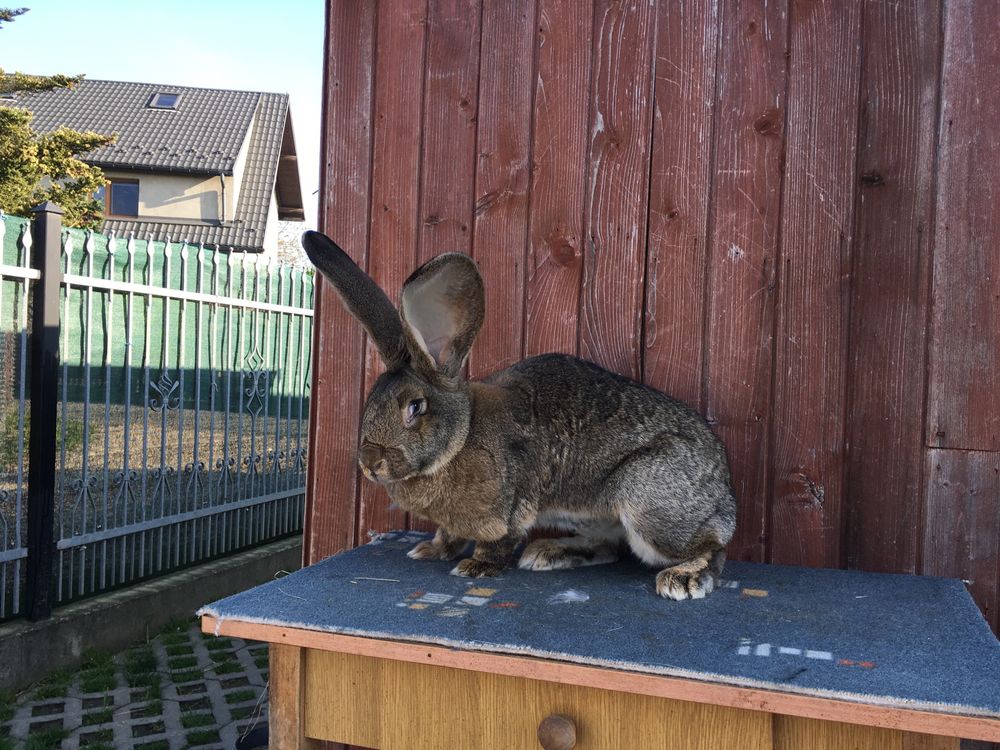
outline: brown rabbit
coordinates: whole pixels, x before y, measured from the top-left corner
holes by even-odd
[[[301,242],[313,263],[334,285],[350,313],[365,327],[387,368],[374,385],[364,406],[359,463],[366,478],[383,484],[396,505],[439,525],[433,540],[419,543],[409,554],[414,559],[454,559],[474,540],[473,557],[461,560],[451,573],[467,577],[495,576],[506,568],[534,525],[572,529],[574,536],[529,542],[519,560],[519,567],[539,571],[615,561],[623,540],[644,563],[661,568],[656,578],[656,592],[670,599],[700,598],[712,591],[725,561],[724,547],[735,530],[735,507],[725,449],[699,415],[662,393],[573,356],[552,353],[527,359],[476,383],[462,379],[463,366],[484,317],[483,282],[471,257],[455,253],[440,255],[416,270],[404,284],[398,313],[378,285],[326,236],[306,231]]]

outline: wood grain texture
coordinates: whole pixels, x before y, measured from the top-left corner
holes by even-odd
[[[959,738],[953,737],[946,737],[924,734],[904,733],[902,739],[902,746],[901,750],[960,750],[962,742]]]
[[[526,311],[525,354],[532,355],[555,351],[577,354],[577,332],[584,237],[583,214],[587,180],[588,106],[590,79],[590,45],[579,42],[591,38],[592,15],[572,0],[538,0],[537,71],[535,84],[529,253],[526,270]]]
[[[331,285],[320,280],[316,292],[308,457],[306,519],[304,534],[304,562],[314,562],[355,544],[357,485],[356,445],[363,377],[364,342],[360,326],[346,313]],[[374,51],[374,2],[357,0],[350,2],[330,2],[327,7],[327,42],[324,93],[323,160],[320,213],[320,228],[343,247],[360,266],[365,267],[368,239],[372,75]],[[327,429],[333,419],[340,427]]]
[[[418,249],[416,266],[443,252],[460,252],[471,253],[475,194],[476,144],[480,63],[481,7],[479,0],[428,0],[426,55],[424,65],[424,102],[421,165]],[[412,515],[409,526],[416,529],[434,531],[435,525]]]
[[[537,748],[536,730],[542,719],[555,712],[572,716],[577,728],[577,750],[603,750],[616,747],[643,750],[677,747],[693,750],[723,747],[770,748],[771,718],[763,713],[546,682],[351,655],[311,651],[307,660],[305,721],[308,734],[366,744],[384,750],[437,750],[441,748]]]
[[[586,205],[587,228],[580,321],[580,356],[630,377],[640,379],[642,296],[645,256],[652,105],[652,57],[655,39],[655,10],[650,3],[619,0],[597,0],[594,7],[589,184]]]
[[[997,562],[1000,550],[1000,453],[929,449],[927,453],[927,505],[924,537],[923,574],[955,577],[968,581],[968,588],[995,633],[1000,634],[1000,573]]]
[[[424,664],[578,686],[743,709],[914,732],[1000,741],[1000,719],[942,713],[862,703],[662,676],[622,671],[543,659],[484,652],[473,652],[425,644],[382,640],[253,623],[202,616],[202,631],[253,640],[301,646],[310,649]]]
[[[940,6],[939,0],[926,0],[894,6],[882,3],[865,4],[863,20],[865,52],[862,69],[857,179],[859,187],[850,307],[848,446],[846,473],[846,558],[848,566],[877,571],[913,572],[917,569],[921,535],[922,458],[927,324],[938,81]]]
[[[404,3],[330,3],[326,74],[322,225],[395,296],[401,279],[420,262],[449,249],[471,252],[484,267],[489,319],[470,361],[474,376],[545,350],[572,352],[665,389],[700,408],[728,447],[740,512],[731,557],[902,572],[931,569],[937,550],[926,544],[925,502],[946,503],[942,488],[927,491],[925,446],[1000,451],[1000,269],[997,170],[988,169],[1000,147],[1000,99],[987,72],[1000,67],[1000,5],[970,0],[843,3],[791,0],[665,2],[538,0],[485,4],[477,0],[408,0]],[[405,525],[372,485],[357,486],[355,455],[361,399],[379,367],[329,287],[318,289],[310,441],[310,464],[305,541],[306,562],[352,545],[371,528]]]
[[[278,750],[298,750],[306,748],[315,748],[316,744],[305,738],[303,720],[304,690],[303,649],[295,646],[275,644],[269,648],[268,707],[268,731],[269,747]]]
[[[969,71],[996,71],[1000,66],[1000,4],[968,0],[946,3],[945,10],[938,182],[934,265],[933,330],[926,444],[941,447],[1000,450],[1000,336],[998,330],[1000,307],[1000,171],[985,165],[995,165],[1000,146],[1000,99],[995,75],[983,80]]]
[[[790,60],[779,291],[773,409],[773,476],[771,561],[781,563],[839,567],[841,560],[844,448],[844,423],[850,258],[853,221],[855,149],[860,61],[860,3],[793,2],[790,9]]]
[[[419,264],[442,252],[470,252],[475,188],[475,178],[481,8],[478,0],[429,0],[423,126],[420,205]]]
[[[683,3],[658,4],[648,230],[645,288],[643,381],[698,409],[701,405],[703,350],[703,324],[706,308],[706,259],[716,86],[716,62],[719,33],[718,3],[712,0]]]
[[[536,0],[518,0],[501,3],[485,3],[483,7],[474,236],[472,254],[487,280],[485,320],[469,360],[469,377],[476,378],[512,365],[523,357],[525,262],[528,225]]]
[[[773,722],[774,729],[773,742],[773,750],[799,750],[805,748],[852,748],[852,750],[902,750],[902,733],[877,727],[866,727],[776,715]]]
[[[401,0],[390,7],[380,6],[376,22],[376,52],[373,121],[370,239],[367,271],[397,306],[402,285],[415,267],[418,230],[417,215],[419,196],[423,66],[427,5],[426,0]],[[358,541],[366,541],[368,532],[407,528],[407,514],[391,508],[389,498],[381,485],[362,480],[360,484],[360,500],[357,521]],[[369,340],[366,350],[365,394],[384,370],[376,349]]]
[[[721,32],[728,41],[720,47],[718,69],[719,85],[715,134],[715,164],[712,183],[711,243],[708,251],[710,298],[706,311],[705,415],[727,447],[738,510],[736,534],[727,549],[730,557],[760,561],[765,559],[768,518],[768,453],[775,303],[775,273],[779,239],[786,83],[787,2],[725,2]]]

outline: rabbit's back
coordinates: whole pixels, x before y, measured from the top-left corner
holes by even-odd
[[[488,378],[485,383],[500,386],[510,396],[505,415],[512,421],[508,429],[518,438],[511,442],[524,446],[520,456],[512,456],[511,473],[521,473],[518,483],[534,485],[529,490],[540,498],[542,510],[554,504],[569,511],[591,509],[610,512],[616,497],[608,490],[623,466],[651,457],[656,465],[649,481],[655,482],[659,473],[668,473],[673,484],[689,485],[689,503],[705,513],[732,501],[725,450],[702,417],[682,403],[657,390],[568,354],[547,354],[526,359]]]

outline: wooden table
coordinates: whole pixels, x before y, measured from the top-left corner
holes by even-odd
[[[1000,741],[1000,719],[938,713],[624,671],[543,659],[346,635],[203,616],[203,632],[270,643],[270,735],[272,748],[298,748],[313,745],[315,740],[329,740],[383,750],[540,748],[536,734],[541,721],[552,714],[563,714],[574,722],[580,750],[695,748],[797,749],[850,748],[881,750],[958,750],[958,737]]]

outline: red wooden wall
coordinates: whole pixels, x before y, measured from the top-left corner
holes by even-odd
[[[1000,626],[1000,165],[1000,3],[971,0],[704,0],[641,2],[558,0],[329,0],[321,225],[394,296],[413,267],[443,250],[472,253],[487,280],[487,318],[469,365],[475,376],[543,351],[569,351],[664,389],[705,413],[728,447],[741,511],[733,558],[963,577],[994,629]],[[325,284],[319,290],[305,559],[311,562],[364,540],[367,532],[408,524],[356,470],[355,451],[362,396],[378,372],[378,358]]]

